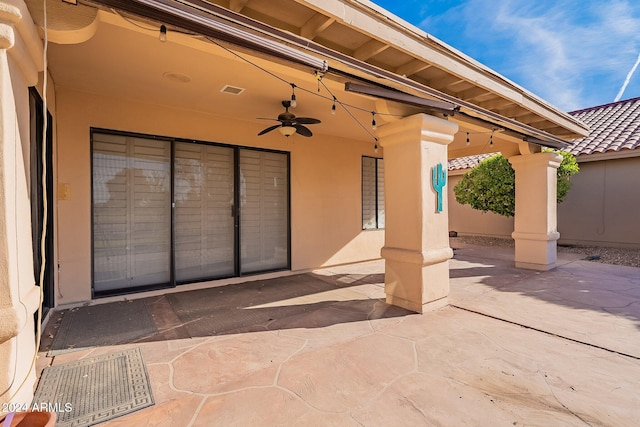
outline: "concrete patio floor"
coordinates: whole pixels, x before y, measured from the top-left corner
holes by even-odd
[[[451,263],[451,292],[448,307],[421,315],[384,304],[383,263],[379,261],[325,269],[306,274],[262,281],[261,286],[242,298],[229,300],[229,325],[212,333],[181,321],[164,295],[150,300],[159,333],[134,343],[86,349],[50,357],[42,351],[38,369],[133,346],[142,348],[156,405],[105,423],[110,426],[327,426],[438,426],[557,426],[582,425],[640,426],[640,269],[593,263],[562,253],[556,270],[543,272],[514,269],[512,249],[456,245],[455,256]],[[254,294],[272,286],[283,286],[296,292],[275,301],[266,294],[256,299]],[[213,317],[201,312],[211,326]]]

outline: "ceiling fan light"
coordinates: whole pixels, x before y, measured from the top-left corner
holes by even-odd
[[[296,132],[296,128],[292,126],[280,126],[282,127],[278,128],[279,132],[286,137],[288,137],[295,133]]]

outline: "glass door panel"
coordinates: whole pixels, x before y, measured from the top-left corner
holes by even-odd
[[[175,205],[174,219],[175,253],[175,267],[176,281],[181,282],[225,276],[232,276],[235,272],[234,256],[235,252],[234,201],[234,152],[233,148],[191,143],[175,143],[174,195]]]
[[[240,265],[241,273],[246,273],[286,268],[289,264],[289,228],[288,159],[286,154],[252,150],[241,149],[239,157],[240,171]]]
[[[93,256],[94,292],[101,292],[170,283],[170,186],[170,141],[129,137],[118,135],[93,133]]]

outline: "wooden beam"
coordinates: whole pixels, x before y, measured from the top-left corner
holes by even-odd
[[[335,18],[330,17],[317,13],[311,18],[301,27],[300,31],[300,35],[308,39],[312,40],[316,37],[331,25],[335,22]]]
[[[524,109],[521,105],[510,103],[502,107],[497,107],[499,113],[504,116],[512,118],[524,123],[525,121],[520,119],[524,116],[527,116],[531,114],[528,110]]]
[[[499,97],[489,101],[479,103],[481,107],[490,110],[494,111],[498,109],[503,109],[515,103],[511,100],[510,100]],[[506,115],[505,117],[511,117]]]
[[[240,12],[244,7],[248,1],[249,0],[230,0],[229,5],[229,9],[236,12]]]
[[[372,39],[362,45],[354,51],[353,57],[359,60],[364,61],[389,48],[389,45],[374,39]]]
[[[456,96],[461,99],[468,101],[476,99],[476,98],[486,94],[490,92],[482,88],[477,87],[473,87],[473,88],[468,89],[460,91],[461,92],[456,92]]]
[[[464,81],[463,79],[454,75],[447,75],[443,77],[437,78],[431,80],[432,87],[438,88],[438,89],[442,90],[442,88],[447,88],[451,86]]]
[[[404,77],[410,76],[430,67],[432,66],[422,61],[417,59],[413,59],[408,62],[396,68],[395,73],[401,75],[406,76]]]

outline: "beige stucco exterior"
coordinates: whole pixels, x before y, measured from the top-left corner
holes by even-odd
[[[91,183],[89,131],[91,127],[271,149],[291,152],[291,251],[293,271],[303,271],[320,266],[341,264],[379,258],[384,236],[383,230],[362,230],[360,168],[362,155],[377,156],[371,143],[316,136],[310,140],[293,137],[288,139],[276,132],[261,139],[255,137],[255,129],[230,119],[133,101],[123,103],[121,99],[59,87],[57,94],[58,133],[65,135],[64,142],[58,145],[58,183],[66,188],[65,200],[58,200],[59,280],[58,304],[69,304],[91,300]]]
[[[31,241],[29,182],[29,121],[28,86],[37,84],[38,71],[42,70],[41,45],[24,4],[18,1],[0,4],[0,388],[3,394],[0,400],[4,402],[10,399],[19,402],[30,402],[35,379],[34,366],[35,358],[34,327],[34,314],[38,309],[40,297],[39,288],[35,286]]]
[[[558,227],[560,234],[559,244],[596,245],[618,247],[640,248],[640,227],[638,227],[637,214],[640,208],[640,188],[636,184],[640,179],[640,156],[598,160],[598,155],[578,157],[580,173],[571,178],[572,186],[564,202],[558,206]],[[583,161],[590,157],[592,161]]]
[[[545,152],[532,153],[527,151],[521,155],[508,158],[515,172],[515,200],[514,231],[511,235],[515,241],[515,267],[539,270],[548,270],[555,267],[557,256],[556,246],[559,235],[557,228],[557,170],[563,158],[558,154]]]
[[[637,226],[636,212],[640,209],[640,188],[632,184],[640,179],[640,156],[617,156],[609,154],[603,159],[599,155],[581,156],[577,158],[581,171],[571,178],[571,188],[564,201],[558,205],[557,218],[560,245],[594,245],[598,246],[640,248],[640,230]],[[449,185],[450,230],[455,231],[462,235],[484,236],[510,239],[514,224],[514,219],[488,212],[484,213],[473,209],[467,205],[458,204],[452,189],[460,180],[464,171],[455,171],[450,174]]]
[[[458,129],[456,124],[427,115],[417,115],[385,126],[380,133],[380,141],[386,152],[385,160],[388,171],[385,175],[385,187],[392,190],[386,199],[386,240],[381,252],[385,260],[385,290],[388,303],[401,306],[413,311],[422,312],[444,306],[449,292],[449,278],[448,261],[453,255],[448,238],[447,193],[442,191],[442,211],[438,210],[437,202],[438,196],[432,178],[432,171],[439,165],[446,168],[447,147]],[[422,286],[412,286],[418,283]]]
[[[491,117],[516,129],[495,134],[495,147],[514,155],[521,197],[517,209],[516,240],[520,239],[517,261],[527,268],[551,269],[555,260],[555,212],[553,158],[521,151],[522,131],[555,141],[561,137],[546,131],[560,127],[559,136],[580,134],[585,128],[550,105],[433,39],[425,38],[399,20],[387,20],[378,8],[368,2],[333,0],[324,2],[292,0],[291,25],[302,20],[299,33],[311,40],[335,21],[341,25],[328,35],[349,44],[357,41],[339,36],[356,32],[364,46],[350,53],[360,64],[326,55],[335,74],[324,76],[304,63],[243,48],[235,50],[199,36],[171,29],[164,43],[157,38],[159,23],[144,19],[138,21],[107,8],[99,11],[57,3],[51,11],[55,22],[50,34],[34,25],[30,14],[42,12],[32,0],[31,13],[22,0],[1,0],[0,5],[0,321],[0,401],[30,402],[34,385],[34,314],[42,303],[33,270],[30,186],[29,86],[37,88],[53,118],[53,173],[54,251],[54,305],[60,307],[101,302],[92,299],[91,128],[137,134],[274,150],[290,154],[290,269],[252,277],[289,274],[324,267],[385,257],[387,302],[420,312],[445,304],[449,289],[448,260],[452,255],[448,240],[450,198],[444,190],[441,209],[436,207],[437,193],[432,181],[432,170],[454,152],[480,150],[479,144],[464,145],[465,131],[494,129],[484,121]],[[483,98],[507,100],[498,102],[543,118],[544,127],[536,129],[462,100],[467,115],[423,108],[414,104],[348,92],[344,80],[363,80],[372,86],[389,84],[428,101],[449,98],[412,85],[405,75],[424,72],[440,76],[445,68],[450,76],[437,80],[446,90],[452,77],[463,94],[476,84]],[[384,158],[386,230],[362,230],[362,156]],[[295,115],[318,118],[323,123],[313,125],[313,138],[285,137],[276,131],[258,137],[258,132],[270,124],[257,118],[276,117],[295,86],[298,99]],[[244,276],[127,295],[133,299],[157,293],[242,282]],[[402,65],[386,77],[363,62],[379,53]],[[289,52],[296,49],[269,33],[270,42]],[[225,84],[244,89],[236,96],[223,92]],[[46,66],[43,49],[43,37],[50,36]],[[379,130],[369,129],[374,110]],[[336,113],[331,115],[331,105],[338,98],[340,107]],[[312,55],[300,46],[298,55]],[[422,62],[433,53],[432,64]],[[79,19],[73,14],[88,12]]]

